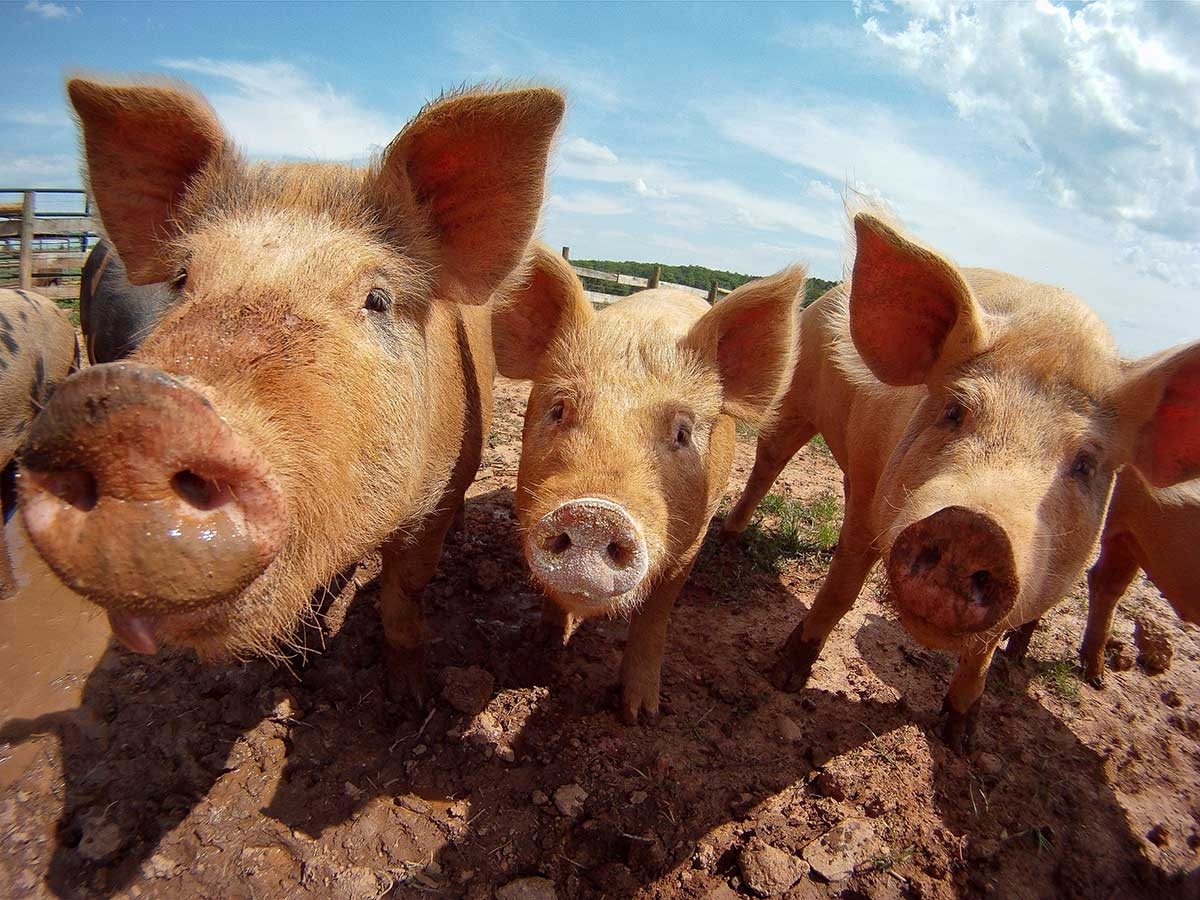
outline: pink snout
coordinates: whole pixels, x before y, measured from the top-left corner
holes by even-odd
[[[950,506],[908,526],[899,535],[886,562],[886,569],[896,602],[903,612],[948,636],[982,632],[994,626],[1012,609],[1019,593],[1019,582],[1011,544],[1005,531],[995,520],[985,514],[964,507]]]
[[[115,363],[88,368],[63,383],[33,426],[20,458],[19,501],[24,522],[37,551],[68,586],[109,608],[115,629],[134,649],[153,651],[152,616],[197,611],[234,596],[268,567],[282,545],[287,529],[286,502],[267,462],[254,446],[220,417],[209,401],[177,380],[147,365]]]
[[[539,520],[526,536],[526,554],[535,576],[545,585],[555,591],[596,601],[603,601],[628,593],[641,583],[649,570],[649,558],[645,540],[639,526],[620,505],[600,498],[579,498],[562,504]]]

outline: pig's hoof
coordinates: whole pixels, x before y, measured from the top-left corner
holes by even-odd
[[[771,681],[777,689],[788,692],[797,692],[803,689],[810,679],[813,665],[819,654],[821,647],[819,642],[803,640],[800,636],[801,628],[799,625],[778,652],[780,657],[771,674]]]
[[[979,706],[978,700],[964,713],[959,713],[952,708],[947,697],[943,704],[938,732],[940,738],[951,750],[960,755],[967,755],[972,748]]]
[[[660,700],[658,687],[641,689],[631,684],[621,687],[619,703],[619,718],[624,725],[642,725],[653,726],[658,723],[660,716]]]
[[[1085,680],[1093,689],[1100,690],[1104,688],[1105,684],[1105,668],[1102,662],[1098,667],[1086,662],[1085,663]]]
[[[429,695],[423,654],[419,649],[405,651],[390,651],[388,655],[386,677],[386,691],[389,700],[418,709],[425,708]]]
[[[735,548],[740,546],[743,532],[739,530],[733,530],[722,527],[718,538],[721,546],[728,548]]]

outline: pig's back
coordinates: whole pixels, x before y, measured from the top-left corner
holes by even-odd
[[[627,323],[632,328],[649,328],[662,329],[681,337],[711,308],[705,299],[687,292],[669,288],[657,288],[638,292],[612,304],[600,312],[599,316],[609,324]]]
[[[1200,544],[1200,479],[1163,489],[1153,489],[1130,467],[1120,473],[1112,498],[1105,527],[1105,537],[1124,532],[1132,536],[1139,549],[1139,562],[1149,578],[1170,602],[1183,620],[1200,623],[1200,555],[1195,551]]]

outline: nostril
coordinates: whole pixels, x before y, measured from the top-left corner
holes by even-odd
[[[177,495],[186,503],[201,511],[207,511],[218,508],[226,502],[230,495],[216,482],[205,478],[189,470],[184,470],[175,474],[171,480],[171,484]]]
[[[39,479],[46,490],[82,512],[90,512],[97,504],[99,495],[96,479],[90,472],[82,469],[68,469],[43,474]]]
[[[941,551],[935,547],[926,547],[916,556],[911,566],[910,573],[913,577],[918,577],[926,573],[935,567],[941,560]]]
[[[545,546],[548,551],[556,555],[560,555],[568,550],[572,544],[571,538],[565,533],[561,533],[557,536],[547,540]]]
[[[608,557],[618,569],[624,569],[629,566],[633,558],[633,553],[630,548],[620,543],[614,541],[608,544],[606,550]]]
[[[988,597],[990,587],[992,583],[992,578],[991,573],[985,570],[980,570],[973,573],[970,577],[970,590],[973,601],[979,603],[985,603]]]

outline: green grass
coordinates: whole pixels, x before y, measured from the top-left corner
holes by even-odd
[[[818,434],[810,442],[811,446],[818,452],[829,457],[831,452],[822,435]]]
[[[790,500],[778,494],[768,494],[761,503],[755,518],[747,529],[745,537],[748,554],[757,568],[777,574],[785,559],[817,559],[827,562],[838,539],[843,507],[834,493],[826,492],[808,501]]]
[[[737,421],[735,425],[737,440],[744,443],[751,443],[756,441],[758,436],[758,428],[743,422]]]
[[[1079,679],[1073,659],[1060,659],[1052,663],[1041,674],[1049,690],[1060,699],[1072,702],[1077,701],[1079,694]]]
[[[60,308],[66,313],[74,326],[79,327],[80,323],[79,310],[79,302],[77,298],[69,298],[67,299],[60,299],[55,301]]]

